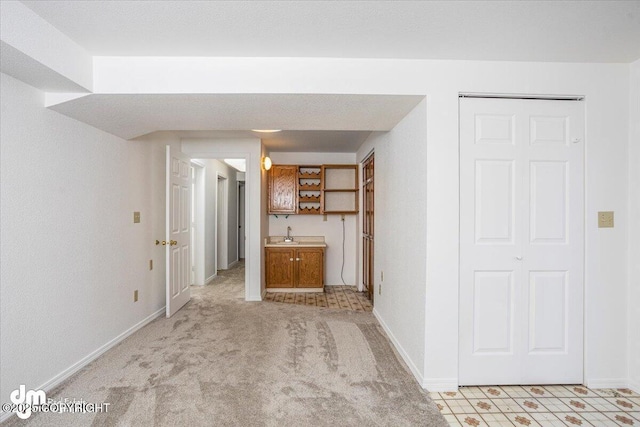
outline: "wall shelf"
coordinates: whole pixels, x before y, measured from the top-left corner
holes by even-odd
[[[322,165],[322,181],[323,185],[322,196],[322,212],[328,214],[354,214],[358,212],[358,196],[359,192],[358,169],[358,165]]]

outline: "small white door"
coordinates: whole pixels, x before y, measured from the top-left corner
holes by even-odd
[[[166,254],[166,316],[170,317],[174,314],[190,300],[190,279],[191,261],[190,257],[191,243],[190,235],[191,227],[191,169],[189,157],[183,153],[172,151],[168,145],[166,151],[166,192],[166,233],[167,237]]]
[[[584,116],[582,102],[571,101],[486,99],[462,99],[460,104],[460,310],[459,381],[461,385],[583,383],[584,180],[583,176]]]
[[[238,256],[240,260],[245,258],[245,196],[245,184],[240,182],[238,190],[238,252]]]

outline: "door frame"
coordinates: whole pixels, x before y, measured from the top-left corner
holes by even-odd
[[[194,243],[192,250],[192,263],[195,268],[193,274],[194,278],[193,285],[201,286],[205,285],[205,242],[204,235],[205,213],[205,187],[206,171],[205,166],[202,162],[192,159],[191,164],[194,169],[195,174],[194,181],[194,185],[195,193],[193,194],[194,218],[195,226],[191,228],[196,230],[192,239]]]
[[[261,231],[258,227],[255,231],[251,225],[251,216],[255,210],[258,210],[259,206],[252,206],[250,195],[256,188],[260,191],[259,179],[256,183],[256,174],[260,174],[260,157],[254,158],[251,152],[245,151],[205,150],[196,150],[187,148],[186,151],[192,158],[203,160],[211,159],[216,160],[227,158],[244,159],[246,163],[245,182],[245,220],[246,226],[245,233],[249,245],[244,248],[250,252],[255,242],[250,238],[255,234],[260,235]],[[247,301],[262,301],[262,295],[252,295],[252,288],[250,278],[252,273],[258,276],[258,283],[260,275],[260,265],[254,265],[254,263],[260,264],[262,263],[245,256],[245,275],[244,279],[245,285],[244,299]]]
[[[228,192],[228,177],[220,172],[216,172],[216,218],[215,225],[216,247],[216,256],[215,271],[228,269]]]
[[[245,181],[237,181],[237,198],[238,202],[237,221],[238,225],[237,236],[238,241],[237,246],[238,251],[237,255],[238,261],[244,258],[246,248],[245,247],[245,236],[246,208],[246,204],[245,199],[241,195],[246,195]],[[244,255],[241,257],[240,255]]]
[[[471,92],[459,92],[458,97],[458,198],[461,198],[461,153],[460,126],[461,122],[460,105],[460,100],[465,97],[474,98],[503,99],[541,100],[570,101],[581,101],[583,105],[584,148],[582,160],[583,174],[582,172],[583,194],[582,215],[583,219],[582,234],[583,238],[582,257],[582,340],[582,357],[583,361],[582,372],[582,383],[586,385],[587,381],[588,360],[587,356],[588,340],[588,333],[587,310],[588,304],[587,273],[587,205],[588,201],[587,188],[587,176],[588,136],[586,132],[587,126],[587,101],[585,95],[555,95],[533,94],[506,94]],[[460,256],[461,239],[460,226],[462,219],[462,211],[458,208],[458,312],[457,316],[458,322],[457,328],[458,336],[458,351],[455,356],[458,362],[457,382],[460,386],[460,360],[459,356],[460,340],[460,306],[462,297],[461,286],[461,280],[462,260]]]
[[[362,195],[361,206],[362,206],[359,224],[360,228],[361,260],[360,264],[361,280],[359,280],[359,289],[362,293],[365,289],[365,281],[369,281],[367,291],[371,303],[374,304],[375,296],[375,276],[374,272],[375,258],[375,181],[375,150],[371,150],[360,163],[360,173],[362,178],[360,182],[360,191]],[[373,232],[371,235],[371,247],[369,250],[369,260],[366,259],[365,233],[364,226],[366,220],[368,206],[366,202],[368,198],[366,187],[369,183],[366,177],[366,170],[365,166],[372,161],[374,174],[371,178],[371,182],[373,190],[371,195],[372,209],[372,222],[370,225]],[[365,273],[366,265],[369,271]]]

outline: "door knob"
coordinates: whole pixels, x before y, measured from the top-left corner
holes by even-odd
[[[170,240],[170,245],[173,246],[177,245],[178,243],[178,242],[174,240]]]
[[[161,243],[164,247],[167,243],[167,242],[163,240],[164,241],[155,240],[155,245],[160,245]]]
[[[519,261],[521,261],[523,259],[522,256],[516,256],[515,259]]]

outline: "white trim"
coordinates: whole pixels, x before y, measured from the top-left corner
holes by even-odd
[[[206,279],[204,283],[204,285],[208,285],[209,284],[217,277],[217,273],[214,274]]]
[[[378,311],[374,307],[373,314],[380,324],[394,346],[395,348],[411,371],[420,386],[424,387],[424,380],[421,374],[414,363],[408,355],[408,354],[404,349],[381,317]]]
[[[634,380],[629,380],[628,384],[628,388],[635,392],[636,393],[640,394],[640,382],[632,381]]]
[[[237,259],[233,261],[234,262],[229,263],[227,269],[230,269],[238,263],[240,261]]]
[[[425,378],[422,387],[426,390],[430,392],[454,392],[458,390],[458,378]]]
[[[583,101],[586,97],[583,95],[562,95],[540,94],[511,94],[489,93],[459,92],[459,98],[482,98],[505,99],[541,100],[549,100],[572,101]]]
[[[43,390],[47,393],[85,367],[90,363],[137,331],[139,330],[157,318],[165,315],[166,307],[163,307],[145,318],[122,333],[58,374],[41,385],[35,388],[37,390]],[[11,417],[16,413],[12,412],[5,412],[0,415],[0,424]]]
[[[589,388],[592,389],[620,388],[625,388],[629,385],[627,378],[604,378],[600,379],[595,379],[587,380],[585,385]]]

